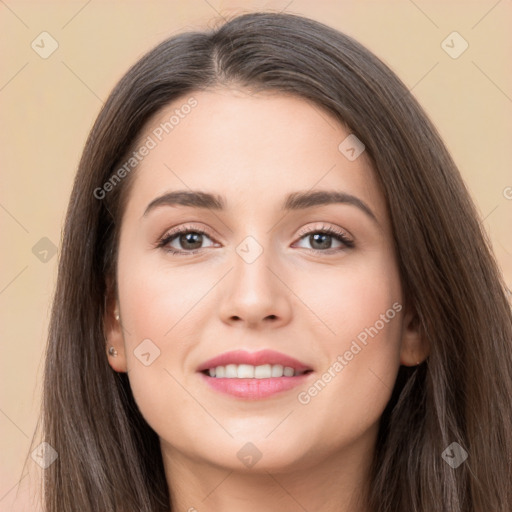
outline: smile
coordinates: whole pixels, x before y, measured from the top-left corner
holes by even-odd
[[[291,389],[302,384],[313,373],[313,369],[294,358],[271,350],[264,350],[257,352],[249,352],[240,350],[225,353],[203,363],[197,370],[205,383],[212,389],[221,393],[248,400],[262,399]]]

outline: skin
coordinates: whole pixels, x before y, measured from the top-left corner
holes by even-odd
[[[403,298],[386,205],[365,152],[351,162],[337,148],[350,132],[328,114],[303,99],[281,93],[251,93],[243,89],[220,88],[197,92],[172,103],[156,114],[138,139],[143,141],[192,95],[199,104],[138,164],[122,221],[117,272],[117,293],[112,292],[105,326],[109,343],[119,354],[107,357],[113,370],[128,373],[134,397],[145,419],[160,437],[173,511],[295,511],[301,509],[320,511],[365,511],[356,499],[365,493],[380,417],[389,399],[400,364],[415,365],[428,355],[425,342],[420,339]],[[207,386],[196,370],[202,362],[229,350],[244,349],[250,352],[268,348],[293,356],[314,368],[305,385],[261,400],[246,400],[218,393]],[[403,307],[313,398],[306,405],[298,400],[298,394],[309,389],[365,329],[371,326],[396,303]],[[284,213],[280,208],[287,193],[313,190],[339,190],[357,196],[373,210],[377,223],[353,204],[335,204]],[[180,206],[161,206],[144,215],[147,205],[163,193],[179,189],[196,189],[225,196],[228,208],[224,211]],[[155,245],[173,227],[191,225],[208,231],[197,254],[174,255]],[[330,254],[310,237],[327,225],[344,231],[356,244],[350,249],[333,237]],[[247,236],[252,236],[264,252],[250,265],[235,250]],[[151,339],[161,354],[147,367],[133,353],[143,339]],[[236,456],[248,441],[256,446],[262,458],[250,468]],[[191,245],[177,237],[171,244],[175,250],[191,251]],[[297,235],[302,228],[311,228],[309,235]]]

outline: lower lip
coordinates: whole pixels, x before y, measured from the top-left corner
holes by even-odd
[[[202,373],[200,375],[211,388],[219,392],[246,399],[262,399],[291,389],[304,384],[306,380],[313,372],[292,377],[265,378],[261,379],[249,378],[245,379],[235,378],[219,378],[211,377]]]

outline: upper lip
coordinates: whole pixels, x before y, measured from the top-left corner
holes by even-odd
[[[243,350],[237,350],[223,353],[202,363],[197,370],[199,372],[220,366],[225,366],[229,364],[247,364],[257,366],[268,364],[273,365],[281,365],[284,367],[290,367],[297,371],[313,370],[311,367],[292,357],[269,349],[255,352],[250,352]]]

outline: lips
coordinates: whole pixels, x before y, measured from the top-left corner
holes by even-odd
[[[197,370],[204,382],[212,389],[225,395],[230,395],[238,398],[254,400],[266,398],[292,389],[307,382],[314,371],[311,367],[292,357],[270,350],[264,350],[252,353],[240,350],[225,353],[206,361],[199,366]]]

